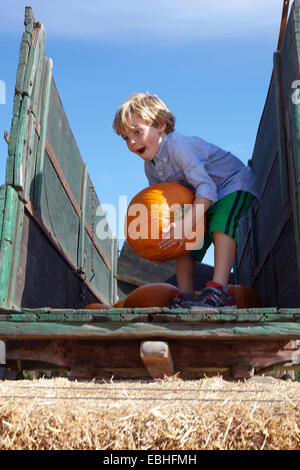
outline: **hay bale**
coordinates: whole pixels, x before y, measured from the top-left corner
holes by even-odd
[[[184,382],[176,376],[162,380],[146,381],[74,382],[64,378],[11,381],[0,382],[0,449],[30,449],[34,450],[63,449],[151,450],[246,449],[300,449],[300,413],[299,409],[300,383],[275,380],[268,382],[247,382],[229,383],[218,377]]]

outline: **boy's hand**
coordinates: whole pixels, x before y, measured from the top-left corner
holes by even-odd
[[[199,197],[195,197],[194,201],[191,208],[185,213],[183,218],[171,223],[166,227],[162,230],[163,234],[162,239],[159,243],[159,247],[166,249],[171,247],[177,244],[177,249],[180,249],[188,240],[192,230],[195,225],[197,231],[197,224],[200,224],[200,228],[204,228],[203,221],[204,223],[204,215],[213,202],[209,200],[204,198]]]
[[[162,229],[163,235],[162,234],[162,239],[159,243],[159,247],[165,249],[167,249],[177,244],[177,249],[179,249],[184,245],[185,241],[185,239],[183,227],[183,223],[181,221],[181,231],[179,231],[180,226],[178,226],[178,222],[173,222],[169,224],[169,225]]]

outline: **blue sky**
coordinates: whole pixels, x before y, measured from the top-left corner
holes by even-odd
[[[31,6],[35,17],[44,24],[46,31],[46,56],[53,58],[53,75],[69,121],[83,159],[86,163],[101,203],[113,204],[118,209],[118,196],[126,196],[129,202],[133,196],[147,185],[142,160],[127,150],[124,143],[112,130],[112,121],[117,108],[132,92],[143,91],[158,94],[177,117],[176,131],[190,135],[197,135],[233,153],[246,163],[252,154],[257,130],[272,72],[273,53],[276,49],[281,19],[282,0],[216,0],[209,2],[205,0],[87,0],[83,1],[73,0],[9,0],[2,10],[0,21],[0,49],[1,57],[0,80],[6,84],[6,104],[0,104],[0,131],[10,131],[14,88],[24,17],[25,6]],[[1,185],[5,180],[5,167],[7,155],[7,145],[2,137],[0,143],[0,171]],[[122,245],[123,225],[123,220],[114,227]],[[209,264],[213,263],[211,250],[205,260]]]

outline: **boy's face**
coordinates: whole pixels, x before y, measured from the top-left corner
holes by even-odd
[[[134,116],[131,123],[134,129],[130,129],[127,133],[122,134],[122,138],[126,141],[128,148],[130,151],[138,155],[145,160],[149,161],[154,159],[159,149],[164,136],[165,135],[166,123],[161,123],[158,127],[154,127],[147,124],[140,117]]]

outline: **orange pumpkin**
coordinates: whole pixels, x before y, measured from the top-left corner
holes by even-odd
[[[258,293],[252,288],[240,285],[227,285],[232,289],[233,293],[234,299],[238,308],[258,308],[262,306]]]
[[[111,305],[107,304],[96,303],[92,303],[85,306],[84,309],[91,310],[98,310],[102,309],[108,310],[114,308]]]
[[[194,198],[194,194],[192,190],[184,186],[174,182],[162,182],[150,186],[142,190],[132,199],[128,207],[125,222],[125,234],[128,242],[132,249],[141,257],[156,262],[162,262],[180,257],[186,253],[199,246],[203,239],[204,231],[204,217],[197,223],[193,230],[193,238],[191,233],[187,236],[187,241],[182,248],[177,249],[177,244],[167,249],[159,247],[159,243],[162,238],[162,229],[178,219],[182,219],[184,212],[190,208]]]
[[[119,301],[115,304],[114,303],[113,308],[122,308],[124,305],[124,303],[126,299],[127,298],[123,299]]]
[[[163,307],[168,305],[174,298],[178,292],[178,288],[170,284],[166,283],[155,283],[143,285],[137,288],[130,293],[125,300],[124,307]]]

